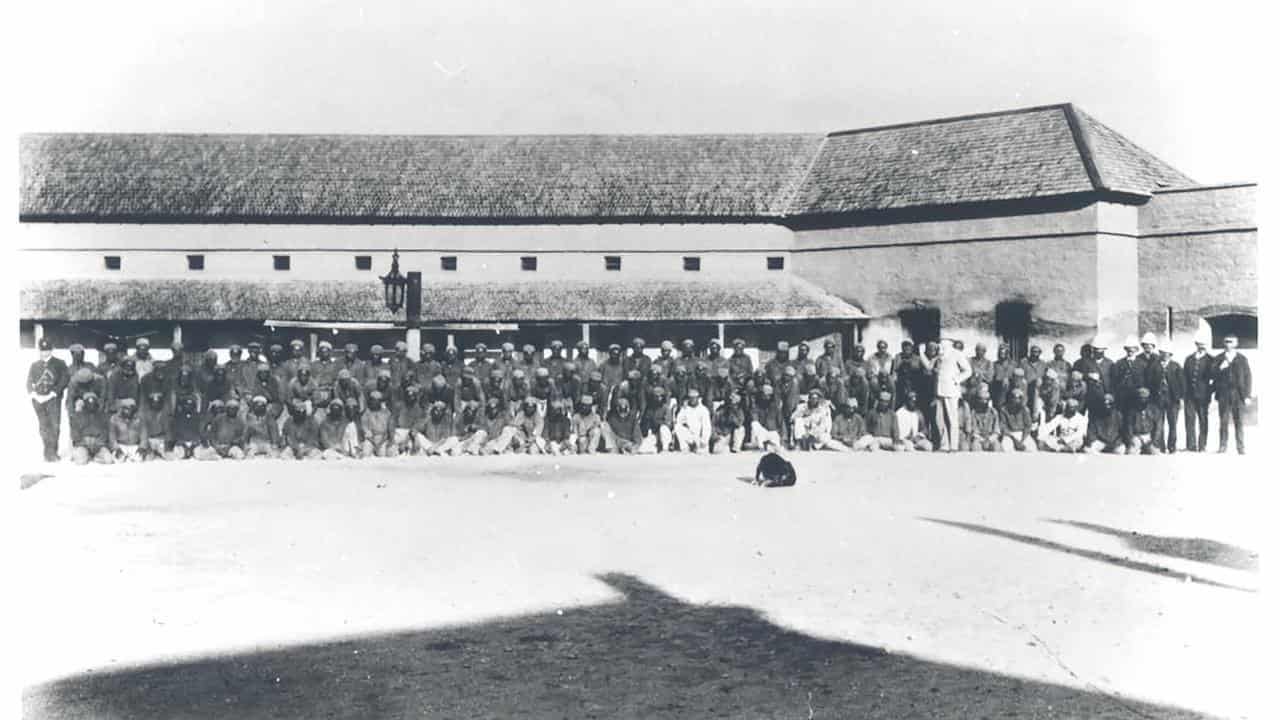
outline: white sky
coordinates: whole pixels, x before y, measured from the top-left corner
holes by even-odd
[[[822,131],[1066,101],[1071,101],[1202,182],[1257,179],[1262,118],[1257,85],[1262,19],[1228,3],[1001,0],[971,5],[952,1],[764,2],[549,2],[238,2],[169,2],[28,2],[18,12],[15,55],[19,65],[10,113],[21,131],[150,131],[484,133]]]

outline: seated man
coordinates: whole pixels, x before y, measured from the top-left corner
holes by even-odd
[[[796,475],[793,465],[777,453],[778,445],[771,440],[765,442],[765,451],[757,465],[754,484],[769,487],[785,487],[794,486],[796,482]]]
[[[504,398],[490,396],[485,402],[483,423],[486,434],[489,439],[480,449],[477,453],[490,454],[502,454],[509,451],[517,431],[507,402]]]
[[[680,451],[702,454],[707,453],[711,435],[711,422],[709,412],[703,403],[699,390],[690,388],[685,402],[676,414],[673,432]]]
[[[122,462],[139,462],[142,458],[140,451],[142,444],[142,421],[136,414],[137,404],[133,398],[125,398],[118,401],[119,409],[109,420],[108,447],[116,460]]]
[[[362,458],[363,436],[361,418],[363,414],[363,393],[358,397],[348,397],[343,400],[344,408],[344,414],[347,420],[346,428],[343,440],[343,452],[349,457]]]
[[[858,400],[853,396],[847,396],[832,421],[832,437],[843,446],[855,451],[871,451],[877,443],[874,437],[867,431],[866,422],[858,406]]]
[[[203,446],[204,442],[203,432],[204,426],[204,419],[198,410],[198,400],[195,394],[185,394],[178,397],[176,410],[173,422],[173,439],[170,460],[194,459],[197,450]]]
[[[416,441],[421,453],[430,456],[453,454],[458,450],[459,440],[455,432],[455,423],[450,407],[443,401],[438,400],[430,403],[417,430]]]
[[[960,450],[970,452],[1002,452],[999,413],[992,405],[990,390],[986,383],[981,383],[971,398],[968,410],[962,414]]]
[[[670,451],[672,447],[675,403],[668,395],[665,387],[660,386],[652,388],[652,401],[647,403],[641,418],[640,427],[642,439],[636,451],[639,454],[650,454]]]
[[[210,461],[218,460],[221,456],[214,447],[214,436],[224,413],[225,403],[220,399],[214,399],[206,404],[206,415],[201,426],[201,433],[200,444],[193,449],[192,456],[195,460]]]
[[[713,454],[722,454],[726,452],[736,453],[741,450],[745,435],[745,420],[740,394],[732,389],[728,395],[715,410],[712,419],[712,435],[710,447]],[[727,373],[729,367],[723,366],[719,369]]]
[[[324,419],[320,422],[319,433],[319,446],[321,450],[321,459],[328,460],[339,460],[349,457],[346,439],[348,426],[350,422],[346,417],[345,404],[341,399],[334,397],[329,400]]]
[[[637,452],[642,440],[640,430],[640,416],[637,408],[633,407],[631,401],[628,397],[622,396],[617,398],[607,415],[607,421],[602,428],[606,449],[612,452],[624,454],[632,454]]]
[[[159,391],[148,394],[140,415],[142,433],[140,455],[143,460],[155,459],[164,460],[172,447],[173,433],[173,415],[163,393]]]
[[[1134,403],[1125,421],[1125,434],[1128,439],[1128,454],[1164,454],[1155,442],[1160,422],[1162,418],[1160,410],[1150,402],[1150,390],[1145,387],[1138,387]]]
[[[841,451],[849,451],[848,447],[833,438],[831,434],[832,420],[830,403],[824,398],[819,390],[813,389],[808,394],[806,401],[797,406],[792,415],[793,437],[798,447],[805,450],[827,449]]]
[[[889,391],[885,390],[878,393],[876,406],[867,418],[867,429],[873,440],[869,449],[874,450],[880,450],[901,451],[905,450],[898,424],[898,415],[892,408],[893,394]]]
[[[394,422],[390,457],[413,454],[416,450],[413,435],[415,427],[419,425],[419,421],[423,411],[419,402],[420,388],[415,383],[401,388],[400,397],[393,410]]]
[[[322,455],[320,444],[319,425],[309,410],[306,402],[300,399],[295,399],[290,403],[289,414],[282,431],[284,446],[280,456],[287,459],[306,460],[320,459]]]
[[[571,424],[566,401],[555,399],[546,403],[547,413],[544,422],[544,438],[546,442],[546,453],[553,455],[574,454],[573,446],[570,440]],[[535,402],[541,407],[542,403],[535,397]]]
[[[513,424],[515,431],[511,440],[511,452],[530,454],[541,454],[546,452],[547,444],[544,435],[544,419],[537,402],[533,397],[527,396],[520,404],[518,413]]]
[[[450,455],[468,454],[473,455],[487,442],[488,436],[483,424],[483,418],[484,412],[478,400],[469,400],[460,402],[456,423],[456,434],[460,442],[450,451]]]
[[[589,395],[582,395],[579,400],[577,408],[571,420],[570,441],[578,454],[595,454],[601,445],[603,434],[602,422],[594,407],[594,398]]]
[[[277,458],[281,440],[278,423],[271,413],[271,402],[265,395],[255,395],[250,400],[248,413],[245,418],[244,447],[245,457],[250,458],[256,457]]]
[[[389,410],[384,406],[384,394],[378,390],[372,390],[366,396],[366,411],[361,415],[360,423],[363,437],[360,456],[367,457],[394,457],[395,453],[393,442],[394,423]]]
[[[1111,394],[1105,392],[1100,403],[1089,411],[1085,442],[1086,451],[1092,454],[1097,454],[1102,452],[1123,454],[1126,448],[1123,438],[1123,420],[1120,413],[1115,407],[1115,397]]]
[[[1019,387],[1013,387],[1004,406],[1000,409],[999,416],[1001,432],[1001,443],[1004,453],[1017,451],[1034,452],[1038,449],[1033,434],[1033,421],[1027,405],[1025,391]]]
[[[905,402],[896,412],[901,449],[905,451],[914,451],[929,452],[933,450],[933,446],[928,434],[928,426],[923,414],[918,406],[918,394],[912,390],[907,390],[905,396]]]
[[[219,457],[238,460],[245,458],[244,447],[244,439],[246,431],[246,422],[240,415],[240,402],[234,398],[226,401],[220,418],[213,425],[213,429],[210,440],[210,444]]]
[[[1039,432],[1039,446],[1042,451],[1075,453],[1083,450],[1087,427],[1087,421],[1084,415],[1078,412],[1080,404],[1074,399],[1067,399],[1062,414],[1055,415],[1041,426]]]
[[[766,381],[759,389],[757,397],[752,401],[751,435],[751,442],[754,447],[763,449],[766,442],[771,442],[776,446],[781,446],[787,418],[783,416],[782,404],[775,395],[774,387]]]

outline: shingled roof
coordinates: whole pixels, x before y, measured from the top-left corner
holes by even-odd
[[[828,134],[425,136],[314,135],[45,134],[21,138],[21,219],[147,222],[382,222],[433,223],[466,222],[750,221],[781,222],[796,217],[1035,198],[1108,191],[1143,195],[1161,187],[1194,185],[1190,179],[1068,103],[1064,104]]]
[[[761,279],[739,280],[571,282],[531,281],[505,283],[432,283],[423,293],[422,319],[426,322],[697,321],[701,322],[866,319],[862,311],[808,282],[786,273]],[[28,283],[20,292],[20,317],[41,320],[286,320],[328,322],[393,322],[399,319],[385,310],[379,285],[355,282],[267,282],[195,280],[129,280],[66,279]]]

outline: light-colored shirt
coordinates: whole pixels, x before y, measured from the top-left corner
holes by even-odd
[[[904,406],[896,410],[896,414],[900,437],[904,439],[911,439],[921,434],[921,430],[923,423],[923,419],[919,410],[911,410]]]
[[[972,370],[968,360],[960,352],[950,349],[943,352],[934,362],[934,366],[937,385],[936,393],[938,397],[948,398],[961,396],[964,384],[972,374]]]
[[[709,412],[705,405],[700,403],[692,407],[686,403],[681,405],[675,419],[676,425],[685,427],[696,437],[709,438],[711,434],[711,421]]]
[[[1060,414],[1055,416],[1043,425],[1042,430],[1048,436],[1057,438],[1067,443],[1078,443],[1083,441],[1087,428],[1087,418],[1082,413],[1077,413],[1070,417]]]

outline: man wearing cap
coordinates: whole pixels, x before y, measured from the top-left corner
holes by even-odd
[[[204,432],[205,420],[198,405],[198,396],[193,389],[190,393],[180,392],[176,397],[176,406],[172,424],[172,437],[169,460],[183,460],[193,458],[199,448],[203,447],[206,442]],[[179,372],[191,376],[191,371],[185,369]]]
[[[1029,350],[1027,358],[1023,359],[1019,366],[1023,369],[1027,384],[1027,400],[1029,408],[1034,418],[1042,410],[1040,390],[1048,364],[1042,358],[1042,351],[1039,345],[1032,345]]]
[[[281,457],[288,459],[303,460],[320,459],[323,453],[320,447],[319,424],[303,401],[294,401],[289,405],[288,416],[281,433],[283,444]]]
[[[519,412],[515,414],[513,425],[514,431],[511,438],[510,447],[512,452],[531,454],[544,454],[547,450],[547,444],[544,435],[544,426],[545,422],[543,414],[539,411],[537,402],[533,399],[527,397],[519,402]]]
[[[546,453],[553,455],[574,454],[573,446],[570,440],[571,431],[570,402],[565,400],[556,399],[548,402],[544,422],[543,435],[546,442]]]
[[[1108,348],[1106,342],[1100,337],[1095,337],[1091,343],[1094,353],[1094,361],[1098,369],[1103,387],[1106,392],[1114,394],[1114,387],[1113,383],[1114,371],[1114,362],[1105,355]]]
[[[547,403],[561,398],[555,382],[551,379],[549,367],[540,366],[535,369],[533,381],[530,388],[530,394],[538,402],[540,411],[546,413]],[[572,400],[569,400],[569,406],[572,407]]]
[[[627,374],[623,360],[621,346],[615,343],[610,345],[607,350],[607,358],[599,365],[599,370],[602,376],[603,383],[610,388],[615,387],[625,379]]]
[[[867,431],[874,438],[870,449],[877,450],[904,451],[906,447],[902,439],[898,424],[898,416],[892,406],[893,397],[891,392],[885,390],[878,393],[875,407],[867,416]]]
[[[820,377],[826,377],[828,374],[828,368],[833,365],[838,368],[843,368],[843,363],[840,356],[837,344],[834,339],[829,337],[823,341],[823,354],[818,357],[815,362],[817,373]]]
[[[489,355],[489,350],[487,344],[483,342],[477,342],[473,347],[473,358],[471,364],[477,378],[482,384],[486,383],[489,373],[493,370],[494,366],[493,360]]]
[[[73,343],[68,348],[71,358],[68,368],[71,381],[75,383],[77,376],[84,377],[79,371],[83,369],[101,381],[95,383],[91,389],[98,394],[100,403],[105,396],[105,382],[106,374],[99,371],[98,367],[86,361],[84,346],[78,343]],[[73,409],[75,401],[80,396],[72,397],[68,392],[67,403],[67,411]]]
[[[541,362],[542,366],[547,368],[552,377],[560,376],[561,366],[567,359],[564,353],[564,343],[558,339],[554,339],[549,344],[548,357]]]
[[[288,342],[288,357],[282,363],[283,374],[286,379],[286,383],[296,377],[297,371],[300,366],[304,364],[310,364],[305,354],[305,345],[301,339],[294,338]]]
[[[987,348],[984,343],[980,342],[974,344],[974,354],[967,359],[971,370],[970,378],[965,382],[965,396],[971,400],[974,396],[979,386],[984,384],[988,386],[988,392],[994,376],[994,364],[987,356]]]
[[[642,439],[640,428],[640,411],[626,398],[624,397],[607,410],[606,419],[602,426],[602,434],[606,451],[629,455],[638,452]]]
[[[657,393],[660,389],[663,401],[672,397],[671,392],[675,381],[664,374],[661,366],[656,363],[651,366],[649,376],[642,381],[641,388],[641,405],[633,405],[633,409],[642,414],[646,408],[659,401]]]
[[[812,390],[807,395],[806,401],[798,405],[791,416],[792,436],[797,447],[806,451],[820,449],[842,450],[847,451],[847,447],[832,438],[831,434],[832,420],[830,404],[818,390]]]
[[[270,413],[270,401],[265,395],[257,394],[250,399],[248,411],[244,419],[243,447],[246,458],[261,457],[276,458],[281,441],[279,427],[275,417]]]
[[[421,346],[419,359],[416,365],[417,376],[424,381],[434,377],[442,372],[442,364],[436,356],[436,349],[434,344],[430,343],[425,343]]]
[[[855,400],[858,407],[866,413],[874,404],[874,397],[878,394],[878,390],[874,391],[866,375],[867,365],[853,365],[851,374],[847,379],[845,385],[846,389],[845,397]]]
[[[797,366],[797,387],[798,391],[801,396],[807,396],[810,391],[820,388],[821,384],[820,376],[818,376],[816,366],[811,362],[806,362]]]
[[[340,400],[346,405],[348,401],[352,401],[363,411],[365,404],[365,392],[360,383],[356,381],[349,369],[343,367],[338,372],[331,396]]]
[[[329,401],[326,413],[319,427],[319,447],[321,451],[321,460],[340,460],[348,457],[347,450],[347,433],[349,422],[346,416],[344,403],[336,397]]]
[[[602,421],[596,411],[594,400],[591,396],[580,396],[570,423],[570,444],[578,454],[595,454],[600,446],[603,434]]]
[[[983,383],[978,385],[970,400],[970,405],[964,414],[960,428],[961,440],[961,450],[971,452],[1002,452],[999,413],[991,403],[989,387]]]
[[[1132,408],[1136,405],[1137,390],[1142,387],[1145,379],[1145,369],[1142,359],[1138,357],[1139,343],[1137,336],[1129,335],[1124,342],[1125,357],[1114,363],[1111,373],[1110,390],[1116,396],[1117,406],[1124,417],[1128,417]]]
[[[1076,400],[1067,400],[1062,413],[1055,415],[1039,427],[1039,449],[1047,452],[1072,453],[1081,452],[1084,448],[1087,429],[1087,418],[1078,411],[1079,407]]]
[[[474,454],[500,454],[508,450],[515,435],[514,419],[509,411],[507,404],[496,398],[490,398],[485,401],[481,423],[486,440],[480,443],[474,450]]]
[[[1036,409],[1033,416],[1037,425],[1041,425],[1061,413],[1062,409],[1062,386],[1057,375],[1057,371],[1050,367],[1046,367],[1038,388],[1039,399],[1035,405]]]
[[[644,351],[646,342],[643,338],[635,337],[632,342],[631,353],[624,358],[624,369],[629,375],[631,370],[638,370],[641,377],[647,376],[651,364],[651,360]]]
[[[690,388],[684,402],[676,414],[673,433],[680,450],[687,453],[705,454],[708,450],[712,430],[710,414],[702,400],[701,393],[695,388]]]
[[[1076,400],[1078,409],[1081,413],[1086,412],[1089,407],[1089,390],[1088,385],[1082,373],[1074,369],[1070,371],[1069,378],[1062,393],[1062,400],[1064,401],[1072,399]]]
[[[560,376],[555,379],[558,393],[561,397],[574,398],[581,397],[584,383],[578,373],[577,364],[569,359],[560,364]],[[640,383],[636,382],[637,388]]]
[[[1001,342],[997,349],[997,358],[992,367],[992,378],[989,385],[992,404],[998,408],[1003,408],[1009,394],[1015,370],[1018,369],[1018,362],[1012,357],[1009,345]]]
[[[536,368],[541,366],[542,362],[541,355],[534,345],[526,343],[522,346],[520,355],[518,359],[519,366],[524,370],[527,376],[532,377]]]
[[[226,400],[221,416],[213,420],[210,436],[210,444],[219,457],[227,459],[238,460],[245,458],[245,438],[247,427],[246,421],[241,415],[241,406],[238,399],[233,398]]]
[[[865,347],[860,343],[855,343],[851,350],[851,355],[849,359],[845,361],[843,369],[843,375],[847,378],[852,377],[857,369],[862,369],[864,378],[869,376],[871,371],[870,364],[866,357]],[[866,406],[864,403],[860,403],[860,408],[865,410]]]
[[[718,374],[720,368],[728,368],[727,359],[723,357],[723,349],[721,343],[716,339],[712,339],[708,342],[707,349],[707,362],[709,372],[713,377]]]
[[[393,443],[394,425],[390,410],[385,405],[383,392],[373,389],[366,395],[366,408],[360,419],[360,427],[363,438],[361,454],[364,457],[394,457],[395,452]]]
[[[674,374],[674,368],[681,361],[674,355],[675,346],[672,341],[664,339],[660,342],[659,355],[653,362],[651,367],[658,367],[661,374],[664,378],[671,378]]]
[[[117,409],[119,402],[125,399],[132,399],[135,403],[135,410],[138,403],[141,399],[141,386],[136,370],[136,360],[131,357],[124,357],[107,377],[105,383],[105,392],[104,407],[109,411]]]
[[[684,367],[687,376],[692,377],[699,360],[697,356],[696,345],[694,341],[690,338],[686,338],[681,341],[679,349],[679,355],[677,359],[677,367]]]
[[[458,453],[459,440],[455,432],[451,406],[442,401],[434,401],[427,404],[426,410],[416,431],[415,440],[422,454],[432,456]],[[376,454],[380,456],[385,453],[385,444],[375,450],[366,437],[366,457]]]
[[[247,388],[241,386],[244,375],[245,362],[243,358],[243,348],[238,344],[231,344],[228,349],[228,361],[223,365],[229,383],[233,390],[233,394],[238,397],[242,395]]]
[[[456,385],[463,375],[466,367],[465,363],[456,346],[450,345],[445,348],[443,355],[440,357],[440,372],[451,385]]]
[[[1079,351],[1079,357],[1072,363],[1071,370],[1080,372],[1083,377],[1087,378],[1090,372],[1098,372],[1093,349],[1091,342],[1086,342],[1081,345]]]
[[[1123,433],[1129,454],[1162,454],[1155,444],[1155,433],[1158,428],[1160,413],[1150,402],[1151,393],[1147,387],[1140,387],[1136,390],[1133,404],[1124,416],[1124,429]]]
[[[896,412],[898,430],[902,449],[906,451],[914,451],[929,452],[933,450],[933,444],[928,434],[928,424],[920,408],[918,395],[913,391],[908,389],[902,405]]]
[[[801,402],[801,396],[798,385],[796,369],[794,366],[788,366],[783,369],[781,378],[774,386],[774,394],[779,403],[783,417],[789,420],[793,415]],[[792,435],[793,424],[789,421],[784,424],[784,444],[789,448],[794,448],[794,439]]]
[[[296,401],[303,403],[308,414],[314,414],[316,409],[312,405],[313,392],[317,389],[312,380],[309,363],[302,362],[296,365],[293,378],[289,383],[286,393],[286,400],[290,405]]]
[[[363,377],[358,377],[367,392],[375,386],[380,373],[385,372],[389,378],[391,369],[389,364],[388,357],[382,345],[376,343],[370,346],[369,359],[365,365]]]
[[[63,395],[70,381],[70,372],[65,362],[53,355],[52,342],[42,337],[38,343],[39,357],[29,367],[26,386],[38,423],[38,427],[42,442],[44,461],[55,462],[59,459],[58,448],[60,437]]]
[[[275,377],[279,386],[283,389],[287,389],[289,383],[292,379],[289,362],[284,349],[282,345],[278,343],[272,343],[268,348],[267,352],[268,364],[270,365],[273,376]]]
[[[448,451],[452,457],[463,454],[475,454],[487,439],[482,425],[484,412],[482,406],[476,401],[462,403],[455,414],[455,432],[458,442]]]
[[[153,371],[155,362],[150,352],[150,341],[145,337],[136,339],[133,358],[135,363],[135,372],[139,378],[144,378]]]
[[[846,381],[841,375],[841,365],[834,363],[827,363],[825,374],[819,374],[819,383],[817,388],[821,391],[824,397],[837,409],[842,407],[848,396],[848,389]]]
[[[1065,357],[1065,345],[1061,343],[1057,343],[1052,347],[1053,358],[1047,362],[1047,367],[1055,371],[1059,384],[1064,387],[1071,370],[1071,364]]]
[[[206,407],[206,415],[199,424],[199,442],[191,447],[191,457],[197,460],[206,461],[217,461],[221,456],[213,446],[215,441],[215,432],[223,416],[224,402],[218,398],[209,402]]]
[[[771,383],[776,386],[783,376],[784,369],[790,365],[790,346],[787,340],[782,340],[777,342],[777,348],[773,357],[765,363],[765,370]]]
[[[904,340],[901,344],[901,351],[894,358],[892,372],[895,382],[895,404],[899,406],[903,404],[908,393],[916,392],[922,384],[923,377],[926,373],[923,361],[914,342],[910,340]]]
[[[78,465],[84,465],[92,461],[103,464],[112,464],[115,460],[109,448],[109,421],[101,405],[99,395],[94,392],[87,392],[82,397],[78,409],[72,410],[69,421],[72,444],[72,461]]]
[[[142,458],[140,451],[142,444],[142,421],[137,415],[137,401],[132,398],[124,398],[119,403],[119,409],[109,418],[107,447],[117,462],[139,462]]]
[[[960,447],[960,401],[965,386],[972,374],[972,368],[961,350],[956,349],[952,343],[944,340],[938,355],[933,361],[931,374],[935,383],[935,425],[938,431],[940,449],[949,452],[958,451]]]
[[[833,418],[831,434],[835,441],[854,451],[871,451],[876,444],[875,439],[867,432],[866,423],[856,399],[847,397],[843,402],[836,406],[837,410]]]
[[[1214,370],[1214,359],[1207,350],[1207,339],[1198,334],[1195,339],[1195,351],[1187,356],[1183,364],[1184,384],[1186,447],[1189,452],[1204,452],[1207,446],[1208,432],[1207,424],[1209,403],[1212,397],[1212,382]]]
[[[1108,453],[1124,454],[1126,450],[1124,438],[1123,419],[1120,412],[1116,409],[1114,395],[1107,393],[1103,395],[1102,401],[1089,411],[1085,442],[1085,451],[1091,454]]]
[[[247,343],[247,355],[238,365],[238,377],[232,375],[233,383],[243,397],[251,397],[251,390],[257,378],[257,370],[259,365],[265,362],[262,352],[262,344],[255,340]],[[233,346],[232,351],[239,347]]]
[[[776,445],[781,445],[786,434],[787,416],[783,415],[782,407],[777,398],[773,386],[766,382],[760,386],[757,396],[752,399],[750,418],[750,430],[751,446],[762,450],[766,441],[771,441]]]
[[[1173,358],[1170,351],[1162,349],[1158,351],[1157,362],[1149,366],[1147,374],[1147,386],[1150,390],[1152,403],[1158,411],[1159,420],[1155,436],[1156,448],[1170,454],[1177,453],[1177,425],[1183,397],[1185,393],[1185,380],[1182,368]]]
[[[163,460],[167,458],[173,447],[173,423],[174,413],[167,402],[167,396],[160,392],[153,392],[147,395],[139,412],[140,426],[140,455],[143,460],[152,459]]]
[[[317,356],[315,361],[311,363],[312,380],[320,388],[331,392],[332,387],[336,382],[338,372],[341,368],[341,364],[334,358],[332,353],[333,349],[332,344],[327,340],[322,340],[317,347]]]
[[[1153,332],[1148,331],[1143,334],[1139,344],[1141,350],[1139,357],[1144,369],[1158,362],[1157,346],[1158,342],[1156,337]]]
[[[410,370],[416,370],[416,365],[408,355],[408,346],[405,341],[401,340],[395,342],[393,355],[388,359],[388,368],[391,372],[393,386],[397,387],[401,386],[404,377]],[[457,351],[454,347],[454,356],[456,359]]]
[[[106,394],[106,386],[105,379],[98,375],[89,367],[85,366],[72,371],[71,379],[67,387],[66,396],[66,409],[71,412],[77,409],[78,402],[88,393],[93,393],[101,404]]]
[[[99,357],[99,361],[96,366],[92,366],[97,373],[105,377],[118,366],[120,358],[118,346],[115,342],[107,342],[102,347]],[[84,347],[78,343],[72,345],[73,348],[78,348],[82,358],[80,362],[83,362]]]
[[[503,342],[499,349],[499,355],[494,362],[494,369],[502,370],[505,377],[509,379],[513,377],[514,371],[521,368],[520,360],[515,353],[515,345],[510,342]]]
[[[1230,425],[1234,427],[1238,454],[1245,454],[1243,411],[1252,401],[1252,378],[1250,366],[1245,356],[1237,351],[1238,337],[1232,333],[1223,338],[1224,352],[1214,359],[1213,367],[1212,384],[1219,411],[1219,454],[1227,451]]]
[[[706,396],[710,402],[709,409],[713,414],[725,403],[729,401],[732,395],[736,392],[734,384],[730,377],[730,371],[726,364],[714,369],[715,374],[710,380],[706,392]]]
[[[641,412],[640,430],[642,438],[640,445],[637,449],[637,454],[650,454],[669,451],[672,446],[674,421],[675,403],[665,385],[652,388],[653,395]],[[681,366],[679,371],[684,372]]]
[[[581,378],[587,378],[594,372],[598,370],[598,363],[590,357],[592,354],[590,344],[585,340],[580,340],[576,345],[576,355],[573,359],[577,372]]]
[[[1022,451],[1027,452],[1034,452],[1038,449],[1035,439],[1032,434],[1034,429],[1032,416],[1026,402],[1025,391],[1021,388],[1015,388],[1009,393],[1004,406],[999,409],[999,421],[1001,436],[1001,444],[1004,452]]]
[[[401,388],[399,400],[391,408],[393,419],[393,430],[391,436],[394,452],[392,456],[409,455],[418,450],[414,441],[414,433],[421,423],[421,418],[424,413],[420,400],[421,388],[415,384],[410,384]]]

